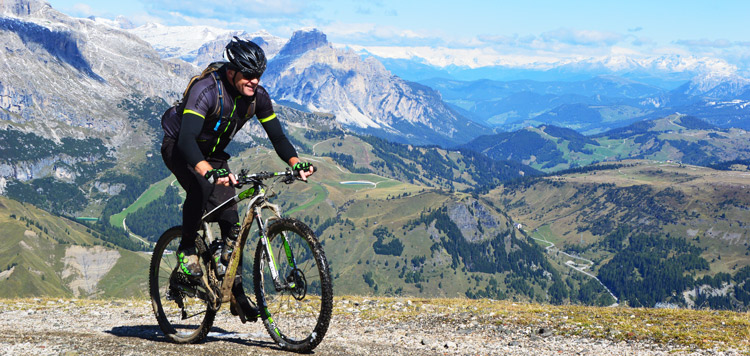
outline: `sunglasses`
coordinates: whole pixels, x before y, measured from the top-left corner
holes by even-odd
[[[247,80],[258,79],[261,77],[262,73],[253,72],[247,71],[241,71],[240,73],[242,74],[243,78]]]

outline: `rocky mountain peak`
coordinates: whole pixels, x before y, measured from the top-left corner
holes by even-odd
[[[118,16],[115,18],[115,22],[119,25],[119,27],[126,30],[135,28],[136,26],[127,18],[123,16]]]
[[[44,8],[48,8],[51,6],[44,1],[38,0],[5,0],[0,2],[0,9],[3,15],[8,15],[20,17],[27,17],[37,13]]]
[[[347,49],[334,48],[327,42],[325,34],[316,29],[297,31],[274,60],[270,61],[263,82],[275,99],[298,104],[313,112],[332,113],[338,122],[353,129],[394,139],[403,142],[423,144],[440,144],[464,142],[480,133],[483,129],[469,121],[448,107],[434,90],[419,84],[405,81],[393,75],[379,62],[373,58],[362,59],[357,53]]]
[[[750,80],[744,78],[731,71],[717,72],[710,72],[706,71],[696,76],[687,84],[686,94],[697,96],[703,96],[719,98],[723,97],[739,95],[750,87]]]
[[[33,0],[2,0],[0,4],[4,16],[0,16],[0,47],[4,48],[0,68],[0,124],[4,127],[10,126],[58,142],[65,137],[99,137],[105,139],[108,146],[116,150],[122,145],[133,141],[131,135],[138,137],[134,130],[123,130],[134,125],[129,113],[118,107],[125,99],[136,97],[145,98],[160,98],[169,103],[183,89],[190,72],[185,63],[162,61],[157,54],[147,43],[123,31],[90,19],[72,18],[56,11],[45,2]],[[141,129],[147,130],[145,123],[139,122]]]
[[[304,29],[295,32],[291,38],[281,50],[279,54],[283,56],[296,56],[309,51],[320,47],[329,45],[326,35],[317,29],[311,28],[313,29]]]

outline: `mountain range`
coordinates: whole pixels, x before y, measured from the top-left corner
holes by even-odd
[[[497,131],[513,131],[528,126],[547,124],[570,128],[586,134],[594,134],[642,120],[664,117],[676,113],[696,116],[723,128],[737,127],[746,129],[750,128],[750,114],[747,97],[750,92],[750,81],[737,76],[700,75],[672,90],[668,90],[615,76],[607,75],[580,81],[565,81],[543,82],[523,80],[505,82],[486,80],[468,82],[434,78],[421,82],[440,91],[445,101],[461,113],[479,123],[492,127]]]
[[[536,241],[544,238],[522,226],[566,228],[559,241],[567,253],[591,251],[592,269],[608,278],[603,280],[638,305],[693,300],[651,293],[627,294],[628,286],[643,287],[638,278],[651,270],[628,271],[629,280],[617,279],[610,260],[634,263],[627,253],[647,258],[649,251],[635,250],[643,241],[641,233],[659,234],[666,225],[682,242],[660,235],[653,239],[670,252],[657,256],[653,266],[673,266],[672,256],[696,263],[678,271],[692,278],[692,282],[676,278],[673,294],[704,283],[721,286],[726,271],[735,288],[749,286],[737,270],[748,264],[735,252],[732,267],[713,261],[747,240],[742,223],[749,204],[737,183],[725,188],[720,180],[702,184],[708,177],[743,177],[748,158],[746,106],[749,99],[745,79],[723,73],[691,77],[670,88],[604,72],[574,81],[547,80],[465,81],[439,78],[416,82],[401,78],[376,58],[331,44],[320,30],[303,28],[286,41],[264,32],[248,33],[202,28],[133,27],[127,20],[73,19],[36,0],[16,0],[0,4],[1,66],[0,76],[0,195],[0,220],[12,235],[12,246],[0,249],[0,284],[17,286],[28,280],[38,294],[91,296],[116,295],[142,289],[143,281],[124,280],[123,268],[144,262],[143,255],[125,251],[146,249],[141,241],[125,233],[124,227],[150,241],[178,215],[179,203],[159,198],[179,195],[168,187],[172,181],[159,156],[161,113],[179,96],[189,78],[209,62],[221,59],[222,46],[234,35],[252,39],[265,48],[271,60],[262,81],[276,101],[275,110],[299,153],[320,167],[316,181],[280,198],[281,206],[316,229],[330,255],[337,285],[355,293],[512,298],[545,302],[612,304],[614,300],[600,281],[577,272],[558,254],[545,254]],[[230,146],[233,167],[282,169],[259,125],[247,125]],[[97,282],[74,282],[89,271],[74,266],[97,255],[113,257],[98,262]],[[709,188],[722,193],[697,195],[701,200],[689,203],[684,197]],[[99,221],[85,225],[60,216],[89,216]],[[706,241],[719,227],[731,237],[730,245],[720,238]],[[613,185],[624,171],[643,180]],[[649,189],[648,184],[674,185],[679,192]],[[694,165],[736,169],[724,174]],[[739,288],[731,304],[744,307]],[[588,243],[573,244],[576,234],[585,234]],[[641,210],[638,199],[647,199],[649,210]],[[633,232],[609,235],[621,226]],[[700,170],[700,175],[689,175],[679,169]],[[184,42],[175,42],[176,33],[185,33]],[[581,180],[580,184],[565,184],[562,179]],[[639,159],[638,163],[620,163],[624,159]],[[587,179],[605,179],[592,186]],[[697,281],[698,275],[716,279]]]
[[[747,138],[750,133],[742,129],[721,129],[707,122],[692,116],[680,115],[672,115],[664,118],[637,122],[621,128],[614,129],[595,135],[585,136],[574,130],[552,125],[542,125],[511,132],[480,136],[459,148],[480,152],[495,160],[515,160],[544,171],[553,171],[586,166],[598,162],[628,159],[648,159],[660,161],[671,161],[706,166],[719,162],[750,159],[750,143]]]
[[[375,56],[396,74],[409,80],[420,81],[438,77],[455,80],[463,80],[472,81],[484,79],[499,81],[532,80],[539,81],[579,81],[602,75],[612,75],[672,90],[697,76],[709,73],[721,73],[726,76],[737,73],[737,68],[720,59],[680,54],[667,54],[653,57],[619,54],[597,57],[578,57],[570,59],[558,59],[539,61],[532,61],[525,57],[515,58],[512,53],[496,61],[477,60],[471,51],[421,47],[373,47],[351,46],[364,56]]]
[[[299,47],[295,52],[302,61],[279,60],[277,64],[269,66],[269,79],[263,79],[279,100],[306,110],[333,113],[339,121],[359,132],[370,133],[402,142],[437,144],[446,147],[478,132],[472,123],[498,131],[514,131],[528,126],[553,125],[574,129],[585,134],[596,134],[641,120],[663,117],[677,113],[697,116],[723,128],[734,127],[750,129],[750,113],[746,110],[750,91],[750,81],[736,74],[736,69],[721,60],[668,54],[657,58],[631,58],[624,55],[536,65],[470,67],[448,51],[442,58],[447,62],[438,62],[418,49],[412,49],[410,58],[395,48],[379,48],[379,57],[363,47],[352,46],[355,52],[328,42],[319,30],[307,29],[297,33],[288,41],[264,32],[240,35],[260,43],[274,61],[282,46]],[[200,66],[220,58],[221,43],[229,38],[229,30],[221,40],[203,38],[222,31],[203,27],[170,28],[149,24],[128,31],[144,37],[166,58],[179,57]],[[405,97],[421,102],[430,101],[428,107],[437,108],[446,102],[448,107],[432,112],[422,109],[405,112],[402,108],[413,104],[401,104],[397,107],[387,107],[378,112],[381,103],[395,102]],[[384,90],[362,98],[354,83],[375,80],[384,84],[369,87]],[[427,121],[445,122],[450,121],[449,130],[456,131],[456,138],[446,133],[432,136],[420,127],[433,131],[440,127]],[[295,71],[286,71],[286,80],[277,81],[284,66],[293,67]],[[197,52],[214,54],[199,62],[194,59]],[[339,58],[337,64],[333,55],[321,55],[319,48],[325,48]],[[438,97],[419,87],[417,82],[438,92]],[[364,78],[349,78],[342,73],[359,74]],[[470,119],[465,131],[458,122]],[[178,31],[187,35],[177,38]],[[309,83],[307,76],[317,80]]]

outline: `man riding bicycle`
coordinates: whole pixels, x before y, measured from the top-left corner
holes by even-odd
[[[300,173],[302,180],[313,174],[313,167],[308,163],[301,162],[294,147],[287,138],[274,112],[269,94],[258,82],[266,67],[266,58],[263,50],[255,43],[235,37],[225,48],[224,55],[227,62],[214,72],[191,83],[180,103],[166,112],[162,118],[162,123],[165,133],[161,149],[163,160],[187,194],[183,207],[182,238],[177,252],[178,260],[178,273],[182,273],[192,281],[200,280],[202,273],[195,247],[195,242],[204,210],[210,210],[235,195],[236,177],[230,172],[227,160],[231,157],[224,150],[239,129],[254,116],[258,118],[279,157]],[[237,206],[222,211],[218,218],[223,244],[221,258],[223,264],[228,261],[239,232],[239,218]],[[236,278],[234,291],[241,292],[241,278]]]

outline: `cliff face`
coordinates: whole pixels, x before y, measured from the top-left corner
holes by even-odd
[[[2,137],[23,137],[37,146],[9,148],[3,145],[0,157],[0,176],[23,181],[48,176],[53,176],[64,181],[71,181],[80,175],[70,168],[79,163],[100,160],[105,156],[72,153],[64,155],[66,139],[95,139],[109,158],[121,158],[150,147],[160,133],[155,130],[153,113],[137,113],[127,103],[139,98],[171,103],[181,93],[187,80],[196,71],[193,66],[181,61],[163,61],[149,44],[128,33],[89,19],[74,19],[56,11],[45,2],[31,0],[0,1],[0,114],[0,130],[4,130]],[[33,158],[24,153],[28,150],[34,150]]]
[[[481,130],[479,126],[470,122],[447,107],[437,92],[427,87],[402,80],[388,72],[382,64],[373,58],[363,59],[352,51],[334,48],[327,40],[325,34],[317,30],[297,31],[270,63],[263,82],[276,100],[286,100],[305,106],[312,111],[331,113],[335,115],[338,121],[357,131],[381,133],[401,141],[416,143],[443,144],[463,141],[479,134]]]
[[[36,14],[51,7],[46,2],[35,0],[9,0],[0,2],[0,12],[5,16],[29,16],[33,14]]]
[[[128,33],[85,19],[74,19],[59,13],[43,2],[17,0],[1,3],[3,15],[0,19],[0,59],[0,126],[5,128],[9,126],[59,141],[63,137],[97,136],[107,139],[109,145],[118,146],[134,131],[128,129],[132,124],[127,113],[117,107],[122,100],[132,95],[170,99],[180,92],[192,70],[189,65],[162,61],[148,44]]]

